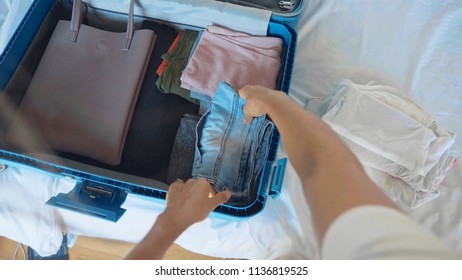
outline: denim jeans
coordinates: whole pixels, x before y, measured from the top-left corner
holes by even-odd
[[[249,205],[254,201],[258,186],[258,179],[268,155],[271,137],[274,126],[265,116],[254,118],[251,124],[244,124],[244,114],[242,109],[245,102],[232,87],[225,83],[221,82],[213,99],[209,110],[201,118],[196,129],[196,148],[192,176],[196,177],[202,177],[208,180],[216,192],[227,190],[232,191],[232,197],[226,204],[243,207]]]

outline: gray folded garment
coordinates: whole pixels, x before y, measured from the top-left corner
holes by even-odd
[[[186,180],[192,177],[192,171],[195,152],[196,132],[196,127],[199,120],[200,116],[189,114],[185,114],[181,120],[175,139],[173,146],[168,169],[167,183],[172,183],[177,179]]]

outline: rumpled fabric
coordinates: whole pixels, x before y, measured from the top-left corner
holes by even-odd
[[[434,117],[410,98],[398,90],[372,82],[365,85],[358,85],[349,80],[343,80],[340,84],[328,112],[321,118],[336,131],[359,159],[363,165],[381,171],[390,176],[398,178],[408,187],[412,189],[413,196],[407,196],[406,203],[409,207],[414,208],[438,196],[438,188],[458,154],[458,150],[454,144],[456,135],[439,126]]]
[[[208,95],[213,96],[217,90],[218,85],[220,81],[225,81],[234,88],[238,89],[246,85],[258,85],[274,89],[276,88],[276,82],[281,66],[281,55],[283,47],[282,39],[274,37],[253,36],[212,25],[205,30],[198,45],[186,67],[181,77],[181,87]]]
[[[0,236],[4,236],[11,239],[29,246],[39,254],[44,257],[55,254],[59,249],[63,240],[63,230],[57,217],[57,209],[46,204],[47,200],[51,197],[61,192],[68,192],[76,185],[76,180],[65,177],[54,176],[36,169],[14,166],[0,160],[1,163],[5,163],[8,167],[0,173]],[[42,190],[38,193],[37,189]]]

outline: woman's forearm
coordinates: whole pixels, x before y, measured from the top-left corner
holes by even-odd
[[[319,241],[321,242],[330,224],[341,214],[354,207],[369,204],[382,205],[397,208],[395,204],[368,178],[359,161],[333,130],[318,117],[304,110],[296,104],[284,93],[259,87],[245,87],[238,92],[246,99],[248,108],[244,108],[244,112],[248,115],[257,115],[263,113],[267,113],[278,129],[289,159],[302,182],[305,197],[313,214],[313,220],[318,236]]]

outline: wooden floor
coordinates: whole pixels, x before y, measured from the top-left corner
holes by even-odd
[[[69,256],[71,260],[117,260],[121,259],[130,251],[134,244],[128,242],[112,240],[85,237],[79,236],[75,245],[69,249]],[[186,260],[190,259],[195,260],[203,260],[216,259],[211,257],[193,253],[175,244],[167,251],[164,259],[169,260]],[[18,243],[3,237],[0,237],[0,260],[11,260],[17,247]],[[17,259],[23,259],[23,255],[21,251],[17,252]],[[27,253],[27,247],[25,246],[26,251]]]

